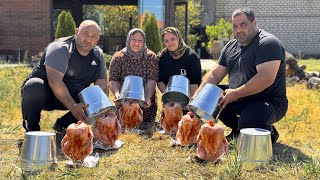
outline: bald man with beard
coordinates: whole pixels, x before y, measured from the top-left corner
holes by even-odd
[[[106,75],[106,67],[102,50],[96,45],[100,37],[100,28],[96,22],[89,20],[85,20],[80,24],[79,28],[76,28],[74,36],[60,38],[51,43],[47,46],[41,59],[38,65],[24,82],[21,89],[22,97],[21,105],[22,109],[23,125],[26,131],[39,131],[40,114],[42,110],[52,111],[53,110],[69,110],[67,113],[57,120],[53,127],[58,132],[63,131],[69,125],[78,121],[84,121],[88,118],[84,112],[85,104],[79,102],[78,94],[92,83],[99,85],[108,95],[108,89]]]

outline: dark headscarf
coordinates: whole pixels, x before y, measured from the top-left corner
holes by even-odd
[[[170,33],[174,35],[178,38],[179,42],[178,47],[175,51],[170,51],[166,48],[159,52],[158,56],[160,57],[161,56],[168,51],[171,56],[175,58],[175,57],[179,57],[183,55],[188,47],[185,43],[180,32],[177,28],[173,27],[166,27],[162,32],[162,36],[161,34],[162,40],[163,42],[164,40],[164,36],[166,33]]]
[[[144,32],[140,29],[136,28],[132,29],[128,32],[126,43],[126,47],[122,49],[125,55],[132,59],[139,59],[143,57],[147,58],[147,51],[146,40],[146,36]],[[134,34],[138,32],[140,32],[144,40],[144,43],[142,49],[138,52],[134,52],[130,47],[130,41],[133,35]]]

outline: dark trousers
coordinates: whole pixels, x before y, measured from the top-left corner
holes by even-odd
[[[21,103],[22,111],[23,123],[23,127],[28,131],[39,131],[40,129],[39,123],[42,110],[50,111],[55,110],[68,110],[64,106],[54,95],[52,91],[47,82],[39,78],[31,78],[26,80],[22,87],[21,91],[22,99]],[[71,124],[77,122],[77,119],[72,115],[71,111],[65,114],[65,115],[58,119],[59,122],[62,127],[66,127]],[[77,97],[78,94],[70,94],[76,101],[79,101]]]
[[[274,98],[271,100],[264,100],[258,99],[254,100],[241,100],[228,104],[223,110],[220,115],[219,118],[225,125],[235,130],[239,130],[245,128],[261,128],[266,129],[270,131],[272,130],[272,124],[280,120],[284,116],[287,111],[288,106],[288,102],[286,98]],[[225,86],[220,88],[225,89]]]

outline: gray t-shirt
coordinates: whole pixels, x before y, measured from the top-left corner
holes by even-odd
[[[64,74],[65,74],[68,68],[69,62],[69,53],[68,55],[69,46],[66,42],[60,41],[55,41],[50,44],[49,44],[47,48],[45,60],[44,65],[49,66],[54,69],[55,69]],[[99,74],[97,79],[105,79],[106,77],[106,71],[107,71],[104,59],[103,52],[100,48],[96,46],[93,51],[94,55],[99,59],[101,66],[100,64],[99,71],[98,69]],[[92,62],[92,65],[97,65],[97,61],[96,63]],[[70,53],[73,53],[76,51],[76,47],[73,52]]]

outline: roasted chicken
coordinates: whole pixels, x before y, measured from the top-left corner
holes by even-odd
[[[202,125],[199,134],[197,138],[197,156],[201,159],[208,161],[216,162],[218,160],[225,154],[227,154],[228,148],[228,144],[224,135],[224,131],[223,127],[219,125],[215,125],[213,121],[211,119],[209,122]]]
[[[143,120],[143,112],[139,105],[140,104],[136,101],[126,101],[122,104],[121,108],[118,109],[118,114],[120,122],[122,128],[129,129],[137,127]]]
[[[97,117],[95,124],[92,125],[92,129],[94,137],[102,144],[105,146],[112,146],[118,139],[120,131],[120,125],[118,121],[117,117],[114,113],[108,112],[107,113],[103,113]]]
[[[187,113],[189,114],[184,115],[181,119],[178,124],[178,130],[176,136],[177,141],[179,141],[182,146],[188,146],[196,143],[196,139],[200,129],[201,125],[200,119],[192,113],[190,112]]]
[[[181,105],[178,103],[170,102],[168,103],[163,105],[163,107],[160,120],[160,126],[164,129],[167,134],[176,134],[178,129],[178,124],[181,119],[183,114]]]
[[[65,155],[74,161],[79,161],[83,162],[84,159],[92,152],[93,148],[93,138],[92,134],[88,125],[81,121],[77,121],[79,122],[77,124],[73,123],[74,124],[69,125],[66,131],[66,135],[64,137],[61,142],[61,146]]]

